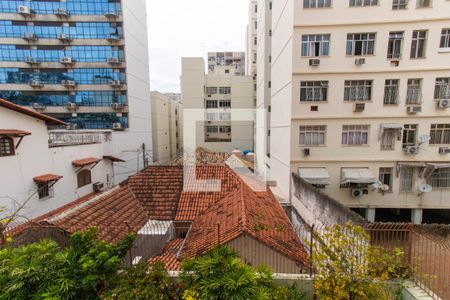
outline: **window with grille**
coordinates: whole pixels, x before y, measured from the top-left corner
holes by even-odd
[[[345,82],[344,95],[344,100],[347,101],[366,101],[371,100],[372,85],[372,81],[370,80],[346,80]]]
[[[349,6],[350,5],[351,7],[358,6],[373,6],[378,5],[378,0],[350,0]]]
[[[433,0],[417,0],[416,7],[417,8],[424,8],[431,7],[432,1]]]
[[[342,135],[342,145],[368,145],[369,130],[370,126],[368,125],[345,125],[343,126]]]
[[[379,179],[382,184],[387,185],[390,187],[389,191],[392,191],[392,187],[393,183],[392,184],[393,178],[393,168],[380,168],[379,171]]]
[[[399,80],[397,79],[390,79],[385,81],[384,98],[383,103],[386,105],[393,105],[398,104],[399,100]]]
[[[430,133],[431,139],[429,143],[431,145],[450,144],[450,124],[432,124]]]
[[[450,99],[450,77],[446,78],[438,78],[436,79],[435,88],[435,97],[434,95],[435,100],[439,100]]]
[[[416,146],[417,136],[418,125],[416,124],[406,124],[405,126],[404,124],[403,134],[403,138],[402,145],[403,149],[405,149],[410,146]]]
[[[407,94],[406,104],[411,105],[418,105],[422,103],[422,92],[421,88],[422,86],[422,79],[408,79]]]
[[[218,102],[215,100],[206,100],[206,108],[217,108],[218,106]]]
[[[218,133],[218,126],[206,126],[206,132],[209,133]]]
[[[300,94],[300,101],[303,102],[318,102],[327,101],[328,87],[328,81],[302,81],[301,83]]]
[[[219,132],[222,133],[231,133],[231,126],[220,126],[219,128]]]
[[[320,34],[316,35],[302,35],[301,55],[304,57],[311,57],[328,56],[329,54],[330,34]]]
[[[450,28],[448,29],[442,29],[440,44],[440,48],[450,48]]]
[[[231,94],[231,87],[219,87],[219,94]]]
[[[217,87],[206,87],[206,94],[217,94]]]
[[[331,0],[303,0],[303,7],[306,8],[318,8],[331,7]]]
[[[219,107],[222,108],[230,108],[231,106],[231,101],[229,100],[223,100],[219,101]]]
[[[92,183],[91,172],[91,171],[87,169],[83,169],[85,170],[81,170],[77,175],[77,179],[78,187],[79,188],[83,187]]]
[[[300,145],[305,146],[318,146],[325,145],[326,133],[326,126],[300,126]]]
[[[401,58],[402,54],[402,48],[403,44],[404,32],[390,32],[389,36],[388,47],[387,58],[390,59],[396,59]]]
[[[390,151],[395,150],[396,132],[395,130],[391,129],[385,129],[381,137],[381,150],[384,151]]]
[[[360,56],[363,55],[373,55],[375,47],[376,33],[354,33],[350,34],[347,34],[346,55]]]
[[[14,142],[12,138],[8,137],[1,137],[0,140],[0,156],[10,156],[15,154],[14,147]]]
[[[424,58],[425,56],[425,51],[427,34],[427,30],[415,30],[417,31],[413,31],[411,49],[410,58]]]
[[[406,9],[408,4],[408,0],[393,0],[392,9],[396,10],[405,9]]]
[[[402,168],[400,174],[400,192],[411,192],[413,191],[414,177],[414,168],[406,167],[408,168]]]
[[[41,199],[52,198],[54,195],[54,191],[52,186],[50,186],[50,183],[41,183],[39,184],[38,185],[38,195],[39,199]]]
[[[428,184],[436,188],[446,188],[450,187],[450,168],[444,168],[436,170],[435,170],[428,180]]]

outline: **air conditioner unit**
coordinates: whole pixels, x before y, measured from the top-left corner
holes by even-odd
[[[112,103],[111,105],[112,109],[117,110],[122,110],[124,108],[124,104],[120,103]]]
[[[107,18],[117,18],[119,17],[119,13],[114,11],[110,11],[112,12],[107,12],[103,15]]]
[[[36,41],[38,40],[38,36],[36,34],[28,32],[29,33],[24,33],[22,37],[24,40],[29,41]]]
[[[365,64],[366,61],[365,58],[358,58],[356,59],[355,60],[355,65],[361,65]]]
[[[354,103],[353,111],[356,112],[363,112],[365,109],[365,103]]]
[[[42,63],[38,61],[34,58],[30,56],[26,58],[25,62],[31,65],[38,65]]]
[[[94,192],[100,192],[102,191],[104,187],[104,183],[97,182],[93,184],[93,188]]]
[[[306,156],[310,156],[311,154],[310,148],[306,148],[304,149],[303,150],[303,155]]]
[[[17,10],[18,14],[25,15],[23,16],[28,16],[32,15],[32,11],[31,11],[30,7],[26,6],[19,6]]]
[[[122,126],[122,124],[120,123],[113,123],[112,128],[114,130],[119,131],[123,129]]]
[[[31,86],[34,87],[43,87],[44,85],[41,81],[35,80],[31,80],[30,83]]]
[[[390,62],[391,66],[396,67],[398,67],[400,63],[400,61],[398,60],[391,60]]]
[[[410,146],[406,147],[404,151],[405,151],[405,154],[410,155],[417,155],[419,153],[420,147],[416,146]]]
[[[121,87],[122,85],[121,81],[119,80],[112,80],[108,83],[113,87]]]
[[[74,62],[71,57],[63,57],[60,59],[60,63],[63,64],[73,64]]]
[[[66,106],[67,109],[73,111],[73,110],[77,110],[78,109],[78,105],[75,103],[69,102],[71,103],[67,103]]]
[[[450,100],[448,99],[442,99],[444,100],[439,100],[438,105],[439,108],[441,108],[445,109],[450,107]]]
[[[69,42],[73,40],[73,39],[70,35],[63,33],[59,34],[58,33],[57,39],[64,42]]]
[[[365,194],[367,194],[367,192],[365,192],[363,188],[355,188],[351,190],[351,196],[354,198],[360,198]]]
[[[33,109],[38,110],[43,110],[47,107],[45,105],[38,103],[33,103],[32,106]]]
[[[67,87],[74,87],[76,86],[76,82],[72,80],[64,80],[60,83],[63,85]]]
[[[410,114],[414,114],[422,112],[422,107],[420,106],[408,106],[407,109],[407,113]]]
[[[72,124],[68,123],[70,124],[66,126],[66,129],[69,130],[77,130],[78,128],[78,124]]]
[[[54,13],[55,13],[56,16],[65,18],[70,17],[70,16],[69,12],[65,9],[57,8],[59,9],[56,9]]]
[[[110,42],[116,42],[120,40],[121,39],[118,35],[112,34],[106,39]]]
[[[310,59],[309,61],[309,65],[312,66],[319,66],[320,64],[320,59]]]
[[[450,148],[448,147],[440,147],[439,150],[439,154],[450,154]]]
[[[107,63],[115,65],[113,64],[121,64],[122,62],[119,58],[115,57],[111,57],[107,59]]]

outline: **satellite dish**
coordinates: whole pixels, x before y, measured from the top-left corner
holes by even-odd
[[[427,184],[423,184],[419,186],[419,191],[422,193],[428,193],[432,192],[433,189],[431,185]]]
[[[383,184],[382,186],[381,184],[380,190],[384,192],[388,192],[390,190],[390,186],[385,184]]]
[[[418,139],[419,143],[423,144],[429,142],[431,140],[431,136],[429,135],[421,135]]]
[[[373,183],[372,187],[375,189],[377,189],[377,190],[381,188],[382,184],[380,181],[376,181],[378,182]]]

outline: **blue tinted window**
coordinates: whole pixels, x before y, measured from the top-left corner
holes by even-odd
[[[16,13],[19,6],[28,6],[35,14],[54,14],[56,9],[65,9],[69,14],[76,15],[102,15],[109,12],[120,14],[121,10],[121,6],[120,1],[102,0],[68,0],[64,2],[54,1],[28,1],[6,0],[0,0],[0,13]]]
[[[49,114],[52,116],[65,122],[69,124],[76,125],[80,129],[112,129],[114,123],[120,123],[123,128],[128,128],[128,114],[124,113],[123,115],[119,117],[114,113],[78,113],[76,117],[74,117],[70,114]]]

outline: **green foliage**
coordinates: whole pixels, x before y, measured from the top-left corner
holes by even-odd
[[[369,237],[362,227],[349,223],[344,226],[336,225],[326,230],[320,236],[316,233],[312,261],[316,274],[314,285],[317,295],[320,299],[345,300],[375,300],[396,299],[387,282],[392,279],[401,279],[408,275],[407,269],[403,265],[403,252],[397,248],[393,253],[378,247],[370,246]]]
[[[102,298],[110,300],[126,300],[130,299],[137,300],[160,300],[181,299],[181,287],[175,283],[173,279],[169,278],[162,263],[158,263],[150,266],[147,262],[144,262],[125,270],[119,275],[117,280]]]
[[[96,229],[90,229],[83,233],[76,233],[71,236],[69,248],[61,249],[55,242],[46,240],[36,243],[14,248],[9,246],[0,250],[0,285],[2,289],[0,293],[0,299],[94,299],[98,298],[97,294],[115,277],[120,266],[120,261],[133,242],[134,236],[130,235],[116,245],[99,241]]]
[[[234,300],[241,300],[256,299],[260,300],[269,299],[280,299],[284,300],[301,298],[288,298],[291,296],[289,288],[278,287],[272,284],[272,271],[266,266],[261,266],[255,269],[244,263],[238,258],[237,254],[226,247],[222,246],[200,257],[189,261],[182,262],[183,272],[180,277],[182,281],[188,288],[183,297],[190,300],[198,299],[223,300],[227,299]],[[297,293],[301,297],[297,290],[293,294]]]

